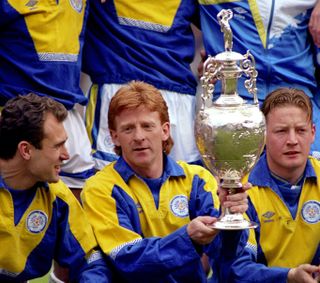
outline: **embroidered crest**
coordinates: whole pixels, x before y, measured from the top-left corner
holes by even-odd
[[[28,216],[27,215],[26,223],[28,231],[29,231],[33,233],[40,233],[45,227],[48,221],[48,218],[46,214],[42,211],[38,210],[33,210],[35,211],[30,212]]]
[[[82,0],[69,0],[71,5],[76,11],[80,13],[83,7],[83,3]]]
[[[312,200],[307,202],[303,205],[301,213],[303,218],[305,222],[313,224],[319,222],[320,218],[320,202],[319,202],[315,200]]]
[[[188,206],[188,200],[186,196],[182,195],[177,195],[171,200],[170,204],[170,208],[174,215],[182,218],[185,217],[186,217],[189,215]]]

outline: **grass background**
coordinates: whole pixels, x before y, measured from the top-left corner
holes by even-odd
[[[39,278],[31,280],[28,281],[31,283],[48,283],[49,278],[49,274],[46,275],[46,276]]]

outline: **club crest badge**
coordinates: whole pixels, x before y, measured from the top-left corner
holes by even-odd
[[[188,204],[188,200],[186,196],[184,195],[177,195],[171,200],[170,204],[170,208],[173,213],[175,216],[183,218],[188,216],[189,215]]]
[[[48,218],[46,214],[42,211],[38,210],[33,210],[35,211],[30,212],[28,216],[27,215],[26,223],[27,229],[32,233],[39,233],[44,230],[48,221]]]
[[[69,0],[71,5],[73,8],[74,9],[78,12],[80,13],[82,11],[83,5],[83,0]]]
[[[301,210],[302,218],[303,218],[305,222],[312,224],[318,223],[320,220],[320,202],[319,202],[315,200],[310,200],[303,204],[302,211]]]

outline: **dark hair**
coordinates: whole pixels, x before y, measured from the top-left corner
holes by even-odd
[[[123,110],[132,109],[136,109],[141,106],[145,107],[150,111],[159,113],[161,122],[163,124],[169,121],[168,107],[159,90],[153,86],[149,84],[143,82],[137,81],[132,81],[118,90],[110,102],[108,114],[108,125],[110,130],[116,130],[115,117],[120,114]],[[170,135],[167,140],[163,142],[163,151],[167,154],[169,154],[173,145],[173,141]],[[121,155],[121,149],[119,146],[115,146],[115,152],[119,155]]]
[[[67,109],[61,104],[48,97],[41,97],[35,94],[31,93],[26,95],[20,95],[7,101],[7,102],[1,112],[0,121],[0,158],[8,160],[8,159],[13,158],[16,152],[19,142],[24,141],[28,142],[38,149],[41,149],[42,141],[44,138],[44,131],[43,127],[45,119],[47,113],[52,113],[59,122],[63,122],[67,116]]]
[[[267,116],[272,109],[289,105],[298,107],[305,111],[307,114],[309,122],[312,122],[313,118],[312,107],[312,103],[309,97],[301,90],[293,88],[279,88],[268,95],[264,101],[261,109],[267,119]]]

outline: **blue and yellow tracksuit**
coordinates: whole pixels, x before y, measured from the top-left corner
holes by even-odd
[[[88,11],[86,0],[68,0],[54,1],[50,0],[38,1],[26,1],[2,0],[0,4],[0,105],[4,105],[7,100],[20,94],[26,94],[30,92],[34,92],[40,95],[47,95],[62,103],[70,110],[76,103],[85,104],[87,100],[79,87],[81,65],[82,49],[84,37],[84,29]]]
[[[197,83],[190,68],[194,55],[194,38],[190,23],[199,21],[198,15],[197,2],[193,0],[148,1],[134,0],[129,1],[123,0],[110,0],[101,5],[100,0],[90,0],[90,11],[87,26],[83,60],[83,71],[90,75],[93,84],[124,84],[132,80],[140,80],[155,86],[156,88],[185,94],[195,95]]]
[[[80,205],[71,192],[61,181],[54,184],[37,183],[34,187],[24,191],[14,191],[7,187],[0,178],[0,240],[1,244],[0,263],[0,282],[20,282],[45,275],[51,268],[53,259],[57,261],[61,266],[69,268],[70,282],[110,282],[111,275],[101,251],[97,249],[97,244],[92,230]]]
[[[142,178],[138,177],[127,164],[121,156],[117,161],[110,164],[87,181],[82,192],[83,205],[98,241],[104,253],[111,257],[115,266],[123,278],[123,282],[200,282],[206,282],[206,277],[201,266],[200,257],[203,251],[202,247],[195,247],[187,233],[186,226],[193,218],[204,215],[218,216],[219,201],[216,194],[217,185],[213,176],[204,168],[196,165],[189,165],[184,162],[177,163],[167,156],[160,189],[156,192],[149,188]],[[211,251],[215,253],[215,247]]]
[[[259,161],[250,174],[248,180],[254,186],[248,192],[250,200],[247,214],[249,218],[259,224],[258,228],[250,231],[248,242],[241,257],[234,259],[233,265],[225,266],[228,270],[225,275],[229,282],[260,282],[283,283],[287,282],[287,274],[290,268],[293,268],[305,263],[308,263],[316,265],[320,265],[320,249],[319,245],[320,237],[320,162],[313,158],[309,157],[302,182],[301,190],[296,208],[292,209],[285,200],[275,180],[269,172],[265,154]]]

